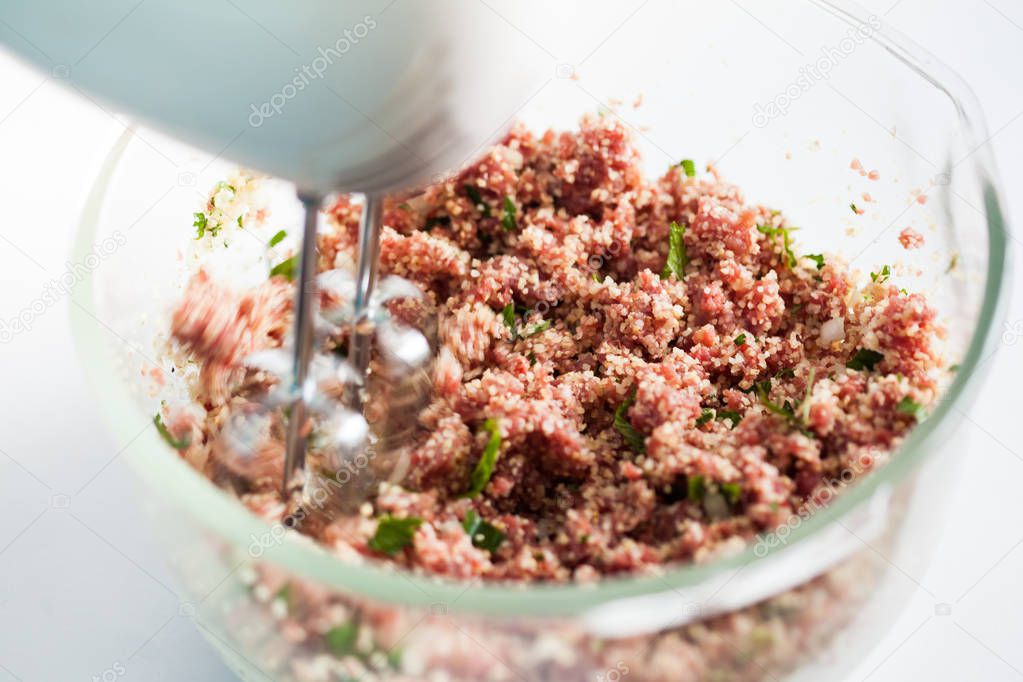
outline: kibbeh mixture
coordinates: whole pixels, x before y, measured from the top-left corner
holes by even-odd
[[[606,575],[654,571],[666,563],[700,561],[744,546],[812,505],[828,502],[836,486],[882,465],[936,396],[941,361],[935,344],[942,332],[925,298],[893,286],[890,266],[877,264],[861,286],[839,256],[800,251],[795,230],[780,211],[747,202],[739,189],[686,159],[650,181],[625,127],[610,117],[584,117],[577,131],[534,133],[518,126],[478,161],[418,194],[389,200],[384,213],[381,270],[418,284],[425,297],[388,303],[392,316],[418,327],[434,322],[438,349],[431,369],[432,391],[406,447],[407,473],[399,482],[381,482],[354,512],[295,525],[345,558],[384,559],[411,570],[461,579],[524,581],[591,581]],[[264,283],[244,291],[201,270],[194,275],[172,317],[174,349],[191,367],[192,410],[165,408],[156,420],[163,436],[195,467],[234,490],[251,509],[275,522],[295,511],[279,494],[284,430],[271,428],[255,466],[240,470],[222,456],[217,440],[232,414],[242,412],[275,379],[241,361],[254,352],[281,347],[291,327],[295,259],[281,257]],[[352,267],[361,205],[346,195],[331,205],[317,244],[320,270]],[[218,230],[244,228],[251,215],[231,212],[236,196],[256,193],[261,179],[240,176],[218,186],[195,221],[198,240],[218,240]],[[344,336],[330,336],[319,350],[328,355],[346,349]]]

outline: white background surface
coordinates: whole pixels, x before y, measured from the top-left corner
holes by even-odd
[[[102,430],[70,335],[66,297],[36,317],[33,329],[0,348],[0,680],[59,682],[96,679],[229,681],[233,678],[180,612],[159,555],[131,500],[132,480],[117,458],[126,443],[116,443]],[[994,359],[990,381],[963,427],[976,430],[958,491],[947,503],[959,516],[949,523],[933,564],[925,574],[910,577],[920,585],[916,597],[889,634],[849,680],[1023,680],[1023,501],[1018,482],[1023,480],[1023,421],[1019,413],[1019,387],[1023,377],[1023,344],[1006,344]],[[0,320],[8,320],[41,295],[47,282],[63,273],[81,199],[102,154],[123,126],[94,104],[64,90],[55,79],[30,71],[0,54]],[[963,74],[984,104],[1011,216],[1023,216],[1023,4],[1016,0],[875,0],[863,3]],[[1023,299],[1017,283],[1008,319],[1023,324]],[[1011,241],[1018,260],[1019,240]]]

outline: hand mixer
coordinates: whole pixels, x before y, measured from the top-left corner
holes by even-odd
[[[496,19],[482,3],[447,0],[442,2],[305,0],[283,3],[278,0],[106,0],[99,2],[8,0],[0,12],[0,37],[12,51],[84,92],[202,149],[294,182],[305,210],[289,367],[281,370],[288,416],[283,478],[285,498],[291,495],[305,465],[307,411],[315,397],[310,388],[317,286],[316,255],[317,212],[325,196],[335,191],[364,194],[351,308],[346,317],[350,327],[348,362],[358,375],[366,375],[375,330],[370,317],[376,280],[383,192],[415,187],[464,162],[500,134],[541,81],[537,69],[508,45],[494,45],[480,23]],[[421,352],[421,342],[406,339],[413,354]]]

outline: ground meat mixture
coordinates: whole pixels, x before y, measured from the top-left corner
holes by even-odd
[[[922,234],[910,227],[907,227],[902,230],[899,235],[899,241],[905,250],[910,250],[920,248],[924,246],[925,240]]]
[[[435,319],[440,347],[433,369],[433,392],[408,451],[411,464],[402,484],[382,484],[356,513],[301,527],[343,555],[389,560],[411,569],[463,579],[566,581],[655,569],[668,562],[703,561],[771,530],[842,483],[883,463],[935,397],[939,358],[933,344],[941,331],[924,297],[894,287],[881,263],[861,287],[838,256],[801,252],[782,213],[746,202],[740,190],[685,160],[655,180],[646,179],[628,131],[611,117],[586,117],[577,131],[534,134],[518,126],[471,167],[417,195],[389,201],[384,214],[381,271],[410,279],[426,292],[423,301],[395,305],[396,314],[410,320]],[[245,353],[280,346],[291,321],[290,283],[280,274],[253,291],[233,292],[201,272],[194,278],[173,317],[174,339],[203,367],[192,390],[204,413],[191,421],[166,415],[172,438],[188,437],[182,454],[209,474],[216,467],[218,430],[264,377],[237,364]],[[319,267],[325,269],[351,265],[361,205],[344,196],[327,210],[330,228],[318,237]],[[250,507],[275,521],[286,513],[273,474],[284,448],[267,448],[269,464],[236,489]]]

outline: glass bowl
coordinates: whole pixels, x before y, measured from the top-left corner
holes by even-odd
[[[759,538],[740,553],[705,564],[666,567],[661,575],[604,579],[595,585],[477,585],[419,576],[374,563],[344,563],[308,539],[262,521],[179,459],[147,424],[165,393],[148,380],[171,306],[182,290],[180,251],[193,236],[191,216],[205,200],[205,191],[230,172],[230,164],[144,129],[129,130],[112,148],[86,202],[72,260],[84,273],[71,309],[78,347],[112,431],[128,446],[124,454],[144,484],[142,502],[153,517],[196,624],[244,680],[381,679],[676,680],[835,679],[881,637],[926,564],[959,460],[970,451],[958,422],[977,388],[995,340],[1007,276],[1006,231],[982,116],[967,86],[915,45],[851,2],[767,0],[748,11],[737,3],[644,2],[593,30],[565,36],[571,16],[536,21],[512,4],[499,5],[504,27],[544,48],[558,46],[550,76],[514,116],[535,129],[573,127],[583,112],[619,117],[633,133],[652,177],[684,157],[711,164],[755,201],[782,208],[798,226],[801,249],[842,254],[863,273],[891,263],[895,283],[926,294],[948,329],[943,348],[953,371],[942,398],[885,467],[842,487],[834,502]],[[908,225],[925,235],[925,247],[905,252],[896,237]],[[282,197],[279,225],[295,232],[297,215]]]

